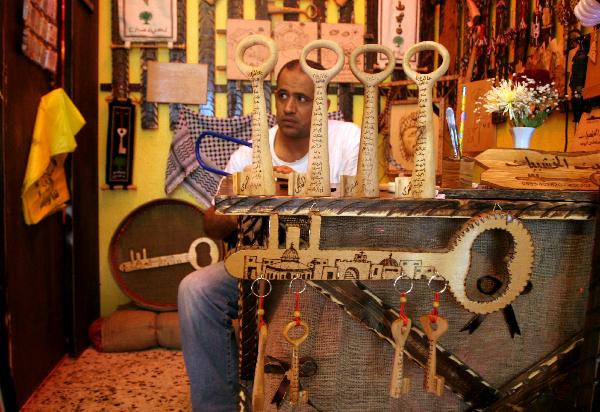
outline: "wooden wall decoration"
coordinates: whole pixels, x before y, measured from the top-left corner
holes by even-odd
[[[119,25],[119,35],[124,42],[164,42],[173,43],[177,41],[178,34],[177,27],[178,22],[177,15],[177,0],[171,0],[160,2],[149,2],[145,0],[118,0],[118,4],[120,12]]]
[[[466,83],[466,110],[465,131],[462,144],[462,151],[468,153],[481,152],[487,149],[496,147],[496,126],[492,122],[492,115],[486,112],[475,113],[475,106],[478,99],[491,89],[492,84],[488,79]],[[461,114],[460,110],[456,110],[457,117]],[[462,90],[462,85],[459,85],[459,91]]]
[[[273,38],[279,50],[279,55],[274,72],[276,74],[280,72],[281,67],[291,60],[298,59],[302,50],[306,44],[318,39],[318,24],[311,22],[302,22],[286,21],[276,24],[273,31]],[[318,53],[315,50],[308,55],[309,60],[318,61]]]
[[[148,62],[148,80],[147,95],[146,99],[150,102],[165,103],[201,104],[206,102],[207,94],[207,65],[201,64],[167,63],[155,62]]]
[[[181,45],[186,43],[186,29],[187,25],[186,16],[186,0],[179,0],[177,12],[178,22],[178,31],[177,44]],[[181,47],[169,49],[169,61],[173,63],[186,63],[186,48]],[[179,104],[174,103],[169,105],[169,111],[170,129],[174,131],[179,115]]]
[[[235,50],[240,41],[246,37],[256,34],[268,37],[270,37],[271,27],[270,21],[263,20],[228,19],[227,24],[227,76],[228,80],[247,80],[247,78],[239,69],[235,63]],[[255,45],[247,50],[244,59],[246,63],[252,66],[257,66],[266,60],[269,56],[269,52],[267,48],[261,45]],[[270,75],[265,78],[270,80]]]
[[[410,100],[399,100],[390,102],[388,134],[384,137],[386,142],[386,147],[387,173],[394,175],[411,174],[414,164],[414,153],[417,135],[417,125],[418,101],[414,99]],[[434,99],[433,102],[437,109],[434,113],[433,118],[433,127],[435,139],[435,145],[437,152],[436,173],[441,175],[442,153],[442,132],[445,122],[445,111],[443,99]]]
[[[600,44],[599,39],[600,37],[596,30],[592,35],[590,41],[590,53],[588,54],[588,58],[585,84],[583,92],[583,98],[588,99],[593,97],[600,96],[600,50],[599,48]]]
[[[119,188],[124,189],[128,189],[135,188],[132,186],[133,174],[134,144],[135,126],[135,107],[130,100],[122,101],[114,100],[109,103],[109,123],[107,140],[106,159],[106,167],[105,182],[109,189]]]
[[[215,8],[214,1],[204,0],[200,0],[198,19],[199,37],[200,41],[199,52],[199,63],[207,64],[208,70],[207,95],[207,103],[200,106],[200,113],[204,115],[211,116],[215,116],[215,24]]]
[[[574,138],[569,140],[569,146],[568,150],[571,152],[595,152],[600,151],[600,109],[595,109],[588,113],[584,113],[581,118],[575,132]]]
[[[353,117],[353,97],[350,88],[350,84],[338,84],[338,110],[342,112],[346,121],[351,121]],[[338,23],[353,23],[354,0],[347,0],[344,4],[340,5]],[[362,45],[363,41],[359,41],[356,45]]]
[[[139,16],[132,14],[132,3],[121,0],[113,0],[112,5],[113,89],[112,87],[113,97],[122,100],[127,100],[129,92],[128,66],[129,47],[141,47],[141,77],[140,84],[141,100],[140,104],[141,114],[141,125],[143,129],[158,129],[158,104],[146,100],[147,82],[147,70],[148,62],[157,60],[159,47],[169,47],[169,61],[185,63],[185,41],[186,23],[185,18],[186,0],[173,0],[163,3],[157,7],[168,7],[169,23],[164,18],[161,24],[170,26],[164,28],[167,35],[155,37],[142,31],[143,27],[138,27],[136,19],[145,24]],[[156,19],[152,7],[136,2],[135,7],[146,9],[146,16],[149,22]],[[173,129],[178,116],[177,104],[170,106],[170,128]],[[119,8],[131,18],[127,22],[119,17]],[[167,13],[166,9],[159,12],[162,14]],[[138,33],[130,36],[126,33]]]
[[[335,24],[321,23],[321,39],[334,41],[342,47],[345,57],[345,62],[341,72],[332,79],[332,82],[345,83],[358,83],[359,81],[353,74],[349,66],[350,55],[357,46],[363,44],[364,30],[364,25],[348,24],[341,23]],[[325,49],[321,51],[321,62],[324,67],[331,67],[337,60],[337,56],[330,50]],[[364,65],[364,56],[360,55],[356,63],[358,67],[362,69]]]
[[[227,112],[229,116],[241,116],[243,113],[243,97],[241,89],[241,83],[227,74],[227,90],[228,110]],[[233,26],[229,23],[229,19],[243,19],[243,0],[231,0],[227,2],[227,18],[228,16],[227,29],[231,28]],[[231,49],[229,42],[229,33],[227,33],[227,71],[231,68],[237,68],[237,67],[232,58],[230,61],[230,53],[234,53],[235,45]],[[261,35],[265,33],[257,33]]]

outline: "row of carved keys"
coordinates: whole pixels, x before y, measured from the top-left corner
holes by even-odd
[[[407,295],[413,288],[412,280],[409,288],[405,290],[398,290],[399,282],[410,278],[403,273],[394,281],[394,289],[400,291],[400,308],[398,317],[392,324],[390,329],[395,343],[395,349],[389,395],[393,398],[399,398],[410,391],[410,380],[404,376],[403,359],[405,345],[411,330],[412,322],[405,313],[405,307],[407,300]],[[448,321],[439,315],[440,295],[446,288],[445,283],[443,289],[435,291],[432,312],[419,318],[423,328],[424,332],[428,339],[429,343],[428,359],[425,367],[424,388],[426,392],[441,396],[444,389],[444,378],[436,374],[436,362],[437,340],[448,330]],[[436,274],[432,279],[440,276]]]

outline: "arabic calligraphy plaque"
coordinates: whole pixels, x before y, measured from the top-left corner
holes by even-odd
[[[594,153],[574,153],[552,152],[517,149],[488,149],[474,159],[486,169],[481,175],[481,182],[494,187],[518,189],[569,190],[598,190],[598,185],[600,173],[600,152]]]
[[[580,123],[577,126],[574,137],[571,141],[569,147],[569,151],[592,152],[600,150],[600,109],[597,109],[588,114],[586,112],[582,115]]]

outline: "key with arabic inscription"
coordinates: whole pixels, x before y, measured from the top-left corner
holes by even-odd
[[[292,352],[291,367],[289,371],[290,389],[289,388],[290,397],[290,401],[292,405],[304,404],[308,402],[308,391],[299,391],[299,347],[304,341],[307,338],[309,331],[308,325],[303,321],[298,322],[294,321],[290,321],[285,327],[283,331],[284,338],[292,345]],[[290,335],[290,331],[295,327],[303,328],[303,332],[301,336],[294,338]]]
[[[405,327],[403,320],[399,318],[394,321],[391,326],[392,333],[396,345],[392,373],[392,377],[390,385],[390,397],[394,398],[398,398],[402,395],[408,393],[410,389],[410,379],[403,376],[403,361],[404,353],[403,351],[406,341],[411,329],[411,321],[409,318]]]
[[[424,331],[429,340],[429,354],[425,372],[424,387],[427,392],[435,394],[437,396],[441,396],[444,389],[444,378],[440,376],[436,375],[436,348],[437,340],[448,330],[448,323],[446,319],[438,315],[435,322],[431,320],[429,315],[424,315],[419,318]],[[433,325],[436,325],[435,330]]]

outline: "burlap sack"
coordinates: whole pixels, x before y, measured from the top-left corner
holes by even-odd
[[[167,312],[159,313],[143,310],[119,310],[106,317],[98,319],[90,328],[90,336],[94,346],[98,351],[107,352],[120,352],[142,350],[158,346],[174,349],[181,349],[178,316],[177,312]]]

